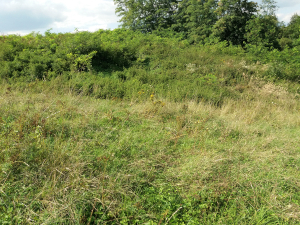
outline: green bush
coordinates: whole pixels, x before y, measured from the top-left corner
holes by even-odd
[[[145,34],[123,29],[116,29],[112,31],[80,32],[61,34],[56,34],[48,31],[43,35],[34,33],[24,36],[9,35],[2,38],[0,52],[1,78],[11,79],[12,84],[24,79],[29,83],[37,79],[57,83],[53,79],[63,77],[64,82],[55,88],[69,87],[76,93],[80,93],[98,98],[119,98],[147,100],[152,92],[159,98],[166,98],[173,101],[183,101],[187,99],[194,99],[198,101],[207,101],[218,105],[222,103],[225,98],[237,98],[240,94],[230,87],[239,83],[247,83],[249,76],[257,72],[248,65],[258,63],[269,65],[267,70],[262,73],[267,79],[299,81],[299,47],[286,48],[282,51],[270,49],[261,45],[245,45],[245,51],[242,47],[230,45],[226,42],[221,42],[217,39],[207,39],[206,45],[189,45],[186,41],[179,38],[161,37],[154,34]],[[146,91],[144,95],[137,94],[142,90]]]

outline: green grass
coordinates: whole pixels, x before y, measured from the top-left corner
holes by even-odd
[[[282,51],[268,51],[254,46],[246,51],[238,47],[220,43],[205,46],[189,45],[184,41],[117,29],[113,31],[81,32],[73,34],[32,34],[24,37],[16,36],[1,36],[0,75],[0,224],[230,224],[300,224],[300,196],[299,173],[300,161],[299,74],[296,48]]]
[[[298,224],[300,213],[299,203],[300,199],[299,173],[300,159],[300,147],[298,139],[300,134],[299,103],[296,94],[289,93],[285,88],[259,80],[247,83],[248,87],[241,95],[239,99],[228,99],[220,106],[192,100],[181,103],[177,103],[154,97],[142,101],[114,100],[103,100],[66,91],[63,95],[50,88],[52,82],[36,81],[34,89],[10,89],[7,83],[3,83],[0,98],[0,150],[1,169],[0,204],[0,223],[5,224],[181,224]],[[45,85],[43,92],[38,88]]]

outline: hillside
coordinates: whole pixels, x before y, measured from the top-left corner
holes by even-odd
[[[47,32],[43,35],[34,33],[23,37],[14,35],[0,37],[0,76],[1,80],[0,97],[0,224],[7,224],[273,224],[298,224],[300,220],[299,171],[300,156],[298,139],[300,133],[299,102],[299,46],[280,51],[256,46],[240,47],[221,42],[192,45],[185,40],[178,38],[168,38],[121,29],[112,31],[82,32],[59,34]]]

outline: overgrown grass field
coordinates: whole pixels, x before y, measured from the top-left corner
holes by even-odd
[[[107,66],[90,61],[83,65],[69,61],[69,69],[60,74],[51,73],[52,69],[36,70],[35,55],[19,70],[2,72],[0,95],[0,224],[300,224],[300,185],[299,181],[300,151],[299,137],[300,133],[300,109],[297,64],[279,64],[270,55],[288,54],[274,52],[257,62],[257,55],[247,53],[237,47],[225,47],[220,44],[208,46],[186,46],[180,41],[177,45],[153,38],[149,45],[140,45],[127,64]],[[2,63],[12,70],[22,58],[16,57],[5,62],[2,53]],[[122,58],[127,54],[124,49]]]

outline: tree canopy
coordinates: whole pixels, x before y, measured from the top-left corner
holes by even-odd
[[[151,32],[162,28],[165,29],[171,27],[172,24],[174,24],[174,16],[178,10],[178,2],[180,1],[174,0],[113,0],[117,6],[116,11],[117,15],[122,17],[120,21],[122,22],[122,27],[129,28],[135,30],[139,30],[143,32]]]
[[[286,26],[282,23],[280,23],[276,15],[277,6],[275,0],[263,0],[260,5],[256,2],[249,0],[113,0],[117,6],[116,14],[121,17],[120,21],[123,28],[127,28],[133,30],[138,30],[144,33],[159,33],[164,34],[169,33],[170,35],[179,34],[180,37],[186,39],[191,43],[204,43],[209,39],[214,40],[225,41],[229,44],[245,46],[248,44],[264,46],[268,48],[273,48],[282,49],[288,46],[292,46],[299,37],[299,30],[300,18],[297,14],[293,16],[290,23]]]
[[[250,2],[247,0],[222,0],[218,2],[218,7],[216,12],[219,17],[219,19],[215,24],[213,28],[213,35],[219,37],[222,41],[225,40],[235,45],[243,45],[246,40],[245,36],[247,23],[257,11],[257,4],[254,2]]]

